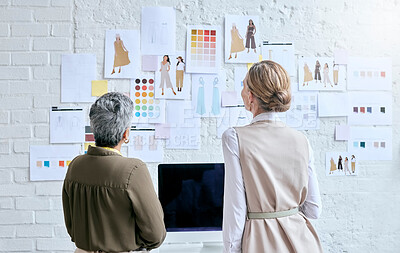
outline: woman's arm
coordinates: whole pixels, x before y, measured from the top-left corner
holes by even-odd
[[[121,43],[123,50],[124,48],[124,51],[128,52],[128,51],[125,47],[123,41],[121,39]]]
[[[254,25],[253,24],[254,28],[253,37],[256,33],[256,26]]]
[[[222,137],[222,143],[225,165],[224,203],[223,216],[223,231],[224,253],[241,253],[241,242],[246,218],[247,210],[244,185],[239,157],[239,149],[236,131],[234,128],[229,128],[224,133]]]
[[[318,219],[320,215],[322,210],[322,206],[320,192],[317,177],[314,168],[314,158],[313,151],[308,141],[307,139],[309,151],[308,177],[309,177],[308,187],[308,191],[306,199],[303,205],[301,206],[300,207],[300,211],[308,218],[314,219]]]

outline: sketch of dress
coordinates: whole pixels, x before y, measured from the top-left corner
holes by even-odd
[[[246,40],[246,46],[244,47],[249,48],[255,49],[256,47],[255,39],[254,36],[254,32],[255,26],[248,26]]]
[[[234,26],[231,30],[231,46],[230,53],[235,53],[240,52],[245,50],[245,48],[243,44],[243,39],[240,35],[238,29],[235,27]]]
[[[169,65],[170,67],[170,63],[168,62],[165,64],[164,65],[161,61],[161,80],[159,88],[164,88],[164,83],[167,89],[168,88],[172,88],[172,84],[170,78],[168,70],[167,72]]]
[[[308,82],[313,80],[312,72],[310,70],[307,64],[305,62],[304,67],[304,76],[303,87],[306,83],[308,86]]]
[[[197,102],[196,113],[202,115],[206,113],[205,103],[204,96],[204,80],[201,76],[199,79],[199,85],[200,83],[198,90],[197,98]]]
[[[324,77],[323,84],[324,82],[325,88],[327,83],[328,83],[332,85],[329,77],[329,69],[328,67],[324,67],[323,73]]]
[[[317,80],[321,81],[321,77],[320,70],[321,65],[320,65],[319,61],[317,61],[315,67],[315,76],[314,78],[317,82]]]
[[[215,115],[219,115],[220,113],[220,105],[221,107],[220,99],[219,88],[217,86],[219,79],[218,81],[218,77],[215,77],[213,84],[213,91],[212,108],[212,114]]]
[[[122,40],[116,40],[114,43],[115,54],[114,57],[114,67],[124,66],[129,64],[130,62],[128,55],[128,52],[124,50]]]
[[[337,170],[336,165],[334,162],[333,158],[331,158],[330,161],[330,170],[329,174],[333,174],[334,171]]]

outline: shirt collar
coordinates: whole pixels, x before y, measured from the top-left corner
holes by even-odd
[[[115,152],[120,155],[122,156],[121,152],[118,150],[113,148],[107,147],[101,147],[101,148]]]
[[[260,114],[259,113],[256,117],[252,118],[254,119],[250,122],[253,123],[260,121],[267,121],[265,120],[275,121],[279,119],[277,116],[277,113],[273,112],[265,112]]]

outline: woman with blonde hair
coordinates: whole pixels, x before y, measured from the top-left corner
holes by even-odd
[[[313,152],[305,135],[288,127],[278,119],[276,113],[286,111],[290,108],[291,96],[290,79],[288,73],[278,64],[272,61],[262,61],[253,65],[248,72],[244,80],[244,86],[241,93],[246,109],[253,113],[254,117],[250,125],[242,127],[230,128],[224,132],[222,141],[225,164],[225,185],[223,230],[224,252],[300,252],[317,253],[322,251],[318,235],[307,218],[318,218],[321,211],[321,201],[318,183],[313,164]]]

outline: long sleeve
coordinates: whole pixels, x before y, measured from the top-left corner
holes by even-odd
[[[166,232],[163,218],[164,216],[162,208],[154,189],[152,181],[146,165],[143,162],[138,168],[133,171],[129,181],[128,193],[131,200],[136,218],[136,222],[138,229],[136,235],[137,243],[144,248],[151,249],[159,247],[164,240],[166,235]]]
[[[241,248],[242,238],[246,217],[247,209],[244,185],[240,163],[239,156],[239,149],[236,131],[232,128],[228,128],[224,133],[222,137],[222,142],[225,165],[224,207],[223,212],[223,231],[224,253],[241,253]]]
[[[63,185],[62,196],[63,211],[64,215],[64,219],[66,227],[68,233],[71,237],[72,239],[72,220],[70,206],[69,201],[69,197],[66,191],[64,183]]]
[[[320,216],[322,209],[322,205],[319,187],[317,177],[314,168],[314,158],[313,151],[309,143],[308,142],[309,154],[308,175],[309,179],[308,186],[308,191],[306,199],[303,205],[301,206],[300,207],[300,211],[304,213],[304,214],[307,218],[316,219]]]

